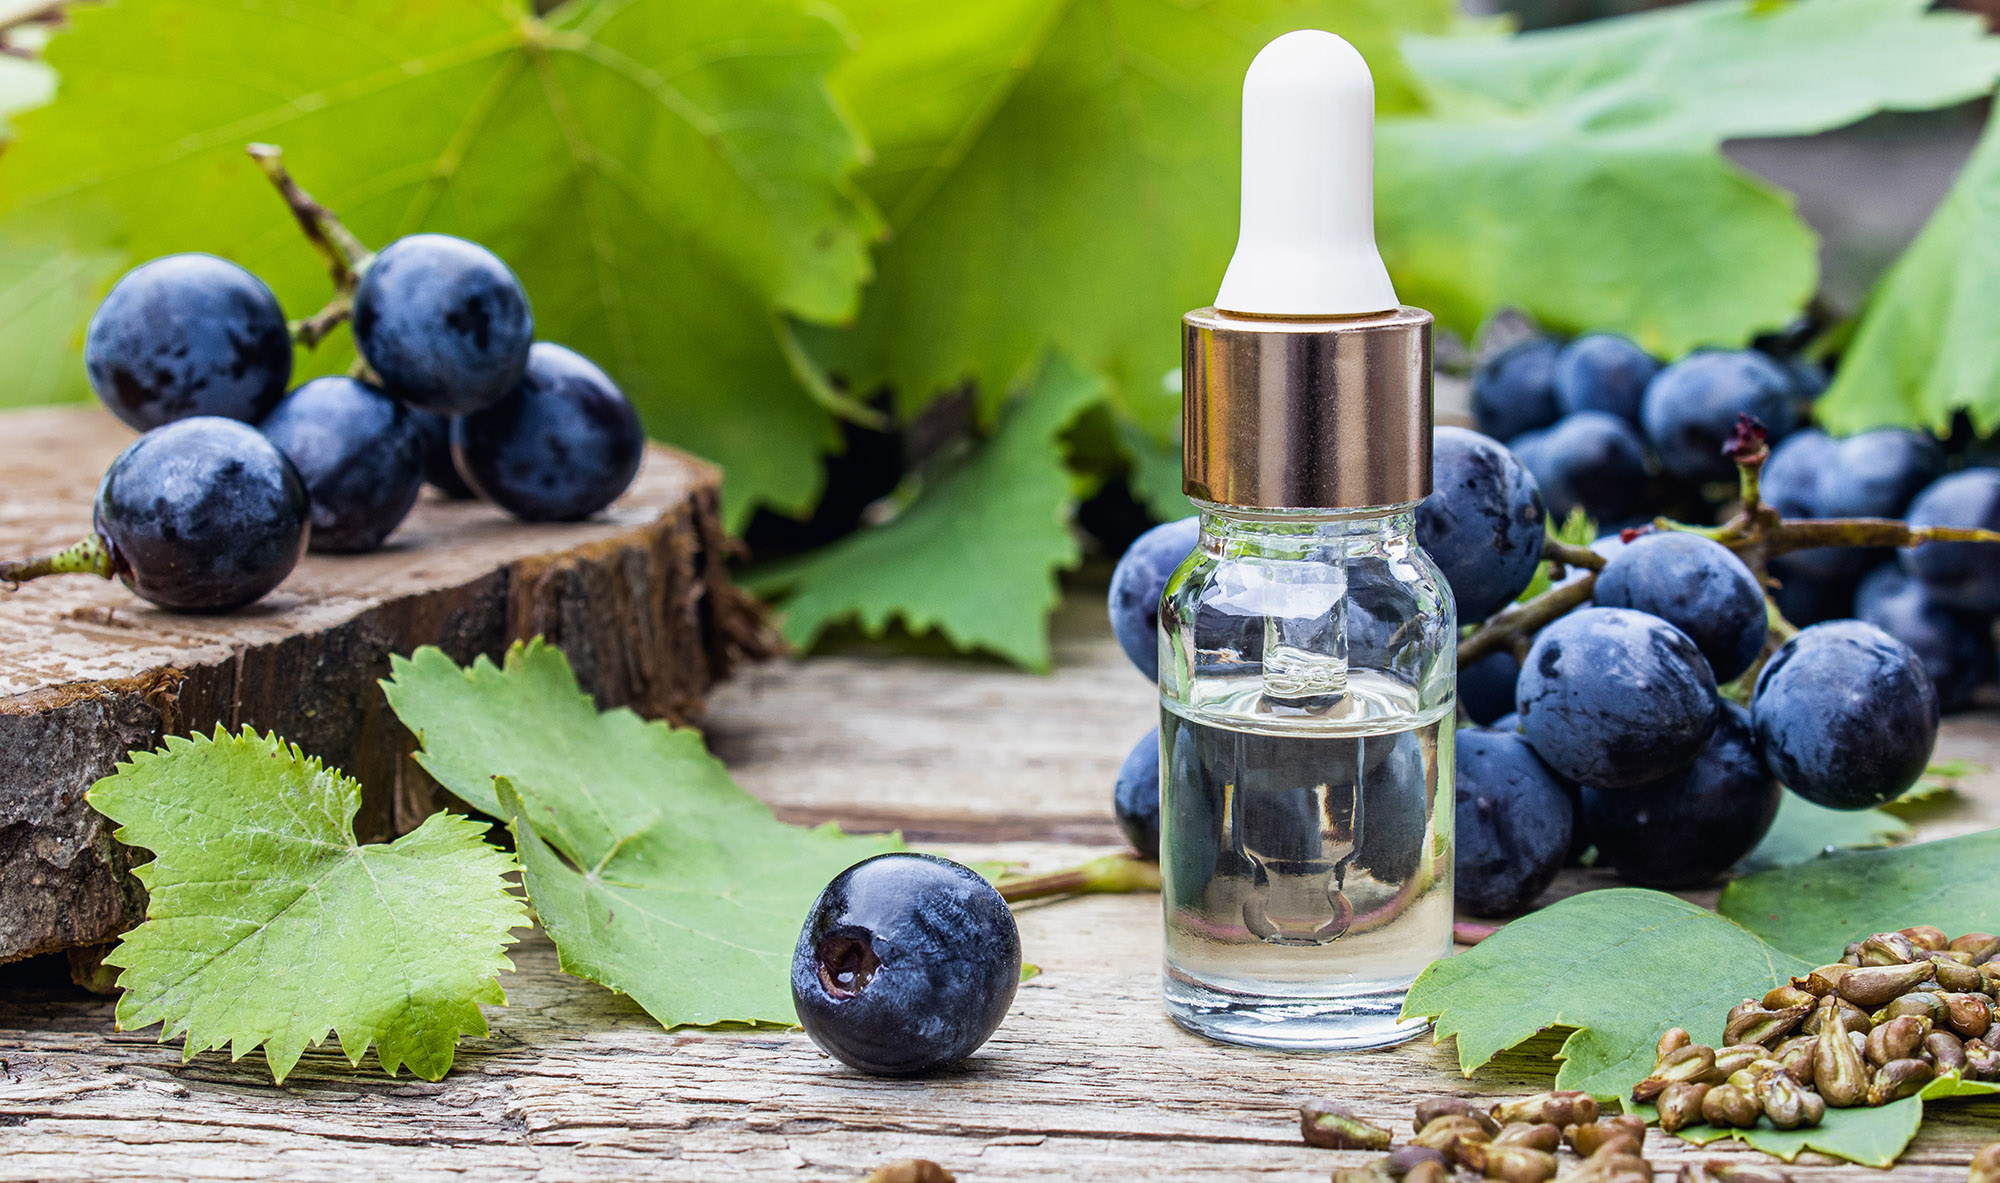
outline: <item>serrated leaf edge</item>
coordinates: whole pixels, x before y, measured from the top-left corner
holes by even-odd
[[[131,751],[85,792],[86,803],[117,825],[112,836],[123,844],[129,828],[106,809],[103,791],[125,774],[140,771],[176,754],[239,739],[264,747],[269,756],[295,761],[311,778],[331,774],[343,792],[343,817],[353,858],[371,848],[390,849],[432,828],[466,828],[477,846],[464,852],[470,858],[491,864],[503,909],[517,920],[473,958],[485,962],[486,973],[468,972],[478,980],[466,999],[473,1004],[508,1005],[496,975],[514,968],[505,950],[518,942],[513,930],[530,926],[528,902],[503,876],[521,871],[516,855],[493,846],[483,838],[492,824],[449,812],[434,813],[415,829],[389,843],[359,843],[351,828],[360,804],[360,784],[340,770],[328,770],[322,760],[272,732],[260,733],[247,724],[234,734],[219,722],[210,735],[165,736],[160,749]],[[221,1032],[189,1039],[190,1020],[187,1015],[169,1016],[164,1005],[139,1005],[130,990],[123,990],[114,1009],[114,1028],[128,1032],[160,1023],[159,1044],[182,1037],[182,1063],[228,1044],[232,1063],[263,1046],[275,1084],[283,1084],[299,1057],[272,1052],[266,1035]],[[466,1035],[485,1036],[491,1031],[484,1015],[475,1009],[469,1021],[455,1025],[435,1075],[422,1071],[404,1054],[383,1048],[373,1035],[357,1044],[330,1022],[323,1033],[306,1039],[305,1048],[318,1050],[332,1035],[352,1067],[358,1067],[372,1046],[385,1073],[394,1078],[404,1065],[427,1080],[439,1080],[451,1069],[459,1040]],[[131,870],[149,889],[157,875],[158,853]],[[116,959],[125,942],[123,938],[103,962],[121,969],[116,984],[122,988],[128,966]],[[150,897],[144,919],[132,932],[157,919]]]

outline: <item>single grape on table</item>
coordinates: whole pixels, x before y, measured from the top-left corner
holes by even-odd
[[[231,419],[199,415],[151,430],[127,447],[108,467],[96,491],[93,533],[71,548],[42,559],[0,564],[0,582],[18,582],[55,574],[88,574],[118,579],[141,598],[168,610],[196,613],[226,612],[255,602],[284,580],[306,549],[310,528],[306,487],[286,457],[255,428]]]
[[[949,1067],[975,1052],[999,1026],[1012,1003],[1021,974],[1021,949],[1016,922],[999,892],[973,870],[935,855],[893,852],[868,859],[837,875],[814,904],[799,937],[792,964],[792,994],[800,1023],[814,1043],[849,1066],[873,1075],[907,1076]]]

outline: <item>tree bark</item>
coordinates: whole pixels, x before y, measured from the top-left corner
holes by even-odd
[[[127,873],[130,858],[83,796],[131,750],[155,747],[167,735],[249,727],[278,733],[362,781],[365,801],[355,824],[362,841],[380,841],[411,829],[448,799],[409,757],[415,741],[389,710],[376,681],[389,673],[389,657],[432,643],[463,663],[482,653],[497,659],[514,640],[541,634],[565,649],[583,684],[600,702],[682,722],[699,721],[708,690],[737,660],[773,653],[777,644],[756,604],[727,581],[716,469],[683,454],[653,446],[631,491],[588,524],[518,524],[484,504],[448,501],[429,491],[386,549],[366,556],[308,556],[281,588],[249,610],[213,617],[174,615],[147,606],[117,584],[79,575],[44,579],[0,595],[0,960],[99,944],[141,919],[145,894]],[[74,541],[89,529],[91,493],[104,466],[133,437],[92,407],[0,414],[0,470],[14,475],[0,504],[0,555],[40,553]]]

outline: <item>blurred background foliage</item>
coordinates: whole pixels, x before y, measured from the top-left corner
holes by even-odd
[[[86,399],[80,332],[95,301],[124,268],[168,251],[208,250],[251,266],[299,317],[328,297],[325,277],[241,148],[253,139],[280,143],[296,176],[373,246],[422,228],[474,237],[507,258],[529,287],[541,335],[591,353],[622,381],[655,434],[724,466],[726,513],[760,558],[751,582],[775,597],[799,645],[837,627],[936,633],[953,645],[1044,668],[1057,573],[1187,505],[1178,492],[1177,318],[1211,298],[1235,236],[1239,79],[1262,43],[1293,27],[1330,27],[1361,46],[1377,75],[1379,235],[1400,294],[1463,339],[1499,308],[1518,308],[1557,332],[1609,328],[1670,357],[1784,327],[1819,293],[1836,305],[1841,366],[1820,414],[1833,427],[2000,420],[2000,148],[1988,136],[1919,237],[1885,272],[1823,285],[1822,243],[1791,193],[1743,165],[1758,143],[1945,110],[1971,135],[2000,70],[2000,45],[1977,14],[1914,0],[1525,0],[1460,9],[1452,0],[833,0],[580,0],[538,8],[520,0],[1,0],[0,113],[8,127],[0,177],[0,406]],[[346,368],[352,354],[343,334],[300,361],[305,374]]]

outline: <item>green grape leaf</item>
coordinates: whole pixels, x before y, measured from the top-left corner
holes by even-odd
[[[1777,951],[1734,922],[1672,895],[1641,889],[1604,889],[1575,895],[1506,925],[1473,948],[1430,965],[1412,987],[1403,1011],[1406,1016],[1433,1016],[1436,1038],[1455,1037],[1460,1065],[1468,1076],[1500,1052],[1550,1028],[1574,1028],[1561,1047],[1557,1087],[1587,1090],[1601,1097],[1622,1097],[1652,1069],[1657,1038],[1669,1027],[1685,1027],[1697,1041],[1719,1047],[1726,1011],[1747,996],[1757,996],[1816,964]]]
[[[1727,1139],[1737,1139],[1789,1162],[1808,1149],[1836,1155],[1866,1166],[1889,1167],[1915,1135],[1924,1117],[1925,1101],[2000,1095],[2000,1083],[1962,1080],[1953,1075],[1932,1080],[1916,1096],[1879,1107],[1863,1107],[1832,1111],[1820,1126],[1783,1132],[1763,1125],[1752,1130],[1720,1129],[1701,1124],[1678,1131],[1678,1136],[1701,1146]]]
[[[78,6],[45,52],[63,80],[55,102],[16,117],[0,197],[0,241],[98,261],[90,282],[99,291],[119,267],[165,252],[199,250],[231,257],[265,276],[293,316],[315,310],[330,294],[322,268],[243,149],[253,140],[279,144],[299,181],[373,246],[421,229],[481,240],[516,268],[531,296],[539,334],[593,356],[619,379],[656,434],[721,463],[733,523],[760,502],[798,513],[811,507],[821,488],[819,453],[834,437],[787,317],[832,321],[851,313],[877,222],[851,190],[862,147],[826,89],[826,74],[846,50],[840,29],[807,6],[778,4],[665,5],[579,0],[538,19],[524,0],[305,0],[276,6],[192,0],[168,5]],[[48,369],[47,350],[62,350],[60,395],[82,397],[77,324],[67,324],[37,354],[2,353],[10,371]],[[0,260],[0,310],[34,297],[35,268],[10,249]],[[342,369],[350,356],[345,338],[304,362],[308,370]]]
[[[1720,896],[1718,910],[1775,946],[1819,963],[1833,959],[1848,943],[1875,932],[1929,923],[1952,933],[2000,930],[2000,829],[1883,850],[1845,852],[1731,881]]]
[[[184,1057],[228,1045],[237,1060],[261,1044],[275,1081],[282,1083],[307,1047],[319,1046],[331,1029],[350,1062],[358,1066],[372,1043],[384,1070],[393,1075],[405,1064],[418,1076],[436,1081],[450,1069],[459,1037],[488,1033],[479,1004],[505,1005],[495,974],[512,968],[503,950],[529,918],[504,876],[518,868],[514,858],[483,840],[488,825],[441,812],[393,843],[360,845],[351,826],[360,804],[359,784],[276,738],[217,729],[213,737],[169,738],[160,752],[136,753],[88,791],[90,804],[118,824],[117,840],[153,852],[153,860],[134,871],[150,893],[146,918],[106,960],[122,968],[116,1022],[125,1031],[162,1023],[161,1040],[185,1035]]]
[[[1883,809],[1840,811],[1819,806],[1788,791],[1783,794],[1776,818],[1760,844],[1733,869],[1740,875],[1802,863],[1833,850],[1887,846],[1910,837],[1911,826]]]
[[[1927,224],[1872,292],[1829,388],[1815,406],[1816,416],[1830,429],[1844,434],[1881,426],[1924,425],[1945,431],[1956,411],[1965,409],[1981,434],[2000,430],[2000,345],[1990,330],[1990,313],[2000,295],[2000,122],[1992,123]]]
[[[1103,397],[1103,384],[1057,355],[1047,360],[1003,415],[994,435],[973,454],[934,477],[900,515],[796,561],[752,573],[748,584],[762,594],[780,594],[784,633],[797,647],[808,648],[832,623],[852,619],[877,636],[897,617],[915,635],[936,629],[961,649],[985,649],[1029,668],[1047,670],[1051,660],[1046,622],[1060,595],[1055,572],[1075,564],[1081,555],[1067,523],[1073,496],[1059,438],[1076,417]]]
[[[1670,356],[1699,345],[1733,343],[1791,318],[1812,293],[1817,275],[1815,237],[1793,212],[1791,199],[1726,161],[1718,151],[1723,139],[1807,134],[1848,124],[1876,111],[1933,108],[1984,94],[2000,74],[2000,41],[1984,37],[1973,14],[1929,13],[1930,0],[1820,0],[1806,5],[1713,0],[1525,35],[1408,39],[1403,52],[1432,95],[1426,114],[1385,120],[1378,134],[1378,216],[1383,249],[1404,300],[1432,309],[1444,324],[1468,331],[1496,306],[1516,305],[1561,330],[1614,329]]]
[[[795,1022],[789,987],[790,957],[808,908],[833,875],[865,857],[902,847],[895,835],[845,836],[831,825],[810,829],[783,824],[762,804],[737,787],[694,730],[644,720],[627,709],[598,712],[559,650],[538,641],[511,648],[501,668],[482,657],[466,670],[432,647],[395,661],[385,689],[396,714],[420,737],[419,763],[455,795],[509,820],[535,911],[558,948],[562,969],[631,996],[664,1026]]]
[[[1393,43],[1401,30],[1448,28],[1455,6],[1447,0],[1224,0],[1204,4],[1135,0],[1080,5],[1054,0],[1002,0],[970,6],[905,0],[842,0],[860,47],[834,74],[833,85],[868,130],[878,156],[861,183],[881,203],[892,229],[852,338],[821,343],[830,362],[866,390],[887,382],[907,409],[971,378],[991,409],[1051,345],[1110,379],[1125,416],[1164,440],[1177,420],[1180,400],[1161,390],[1160,374],[1175,362],[1181,313],[1212,301],[1237,230],[1239,106],[1243,72],[1264,42],[1285,31],[1314,25],[1353,39],[1374,66],[1380,110],[1412,110],[1418,99]]]
[[[81,346],[84,325],[102,292],[104,276],[116,271],[123,256],[114,251],[85,251],[56,243],[13,239],[0,229],[0,356],[9,367],[10,381],[0,385],[0,407],[30,406],[89,397],[77,358]]]
[[[1629,1103],[1630,1087],[1651,1070],[1658,1038],[1668,1027],[1685,1027],[1698,1042],[1719,1046],[1727,1009],[1837,956],[1848,941],[1870,932],[1926,922],[1953,931],[1991,931],[2000,924],[2000,830],[1889,850],[1837,855],[1736,880],[1723,891],[1719,915],[1669,894],[1632,888],[1585,892],[1512,922],[1464,953],[1431,964],[1412,986],[1403,1014],[1434,1017],[1436,1038],[1455,1037],[1460,1065],[1469,1077],[1496,1055],[1547,1029],[1565,1029],[1556,1084]],[[1877,1167],[1891,1164],[1920,1125],[1923,1100],[2000,1094],[2000,1085],[1946,1078],[1911,1099],[1878,1109],[1831,1110],[1816,1129],[1786,1132],[1765,1127],[1721,1132],[1698,1126],[1680,1132],[1692,1141],[1732,1136],[1788,1160],[1809,1148]]]

